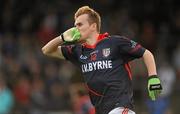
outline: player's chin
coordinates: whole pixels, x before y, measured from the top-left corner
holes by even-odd
[[[85,38],[84,40],[82,39],[81,39],[77,42],[81,44],[84,43],[85,43]]]
[[[87,38],[83,37],[81,37],[78,42],[81,43],[85,43],[85,42]]]

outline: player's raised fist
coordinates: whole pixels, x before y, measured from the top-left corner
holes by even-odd
[[[79,40],[81,36],[81,35],[78,29],[74,27],[71,28],[67,30],[62,34],[61,35],[62,40],[65,42],[72,42],[70,43],[75,42],[79,41]]]

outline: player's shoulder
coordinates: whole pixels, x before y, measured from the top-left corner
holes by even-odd
[[[109,40],[112,40],[114,42],[118,42],[129,41],[131,39],[126,38],[128,37],[117,35],[111,35],[110,37],[109,35]]]

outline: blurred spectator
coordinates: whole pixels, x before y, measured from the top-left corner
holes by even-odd
[[[30,82],[28,78],[28,75],[24,73],[23,73],[18,77],[19,79],[17,81],[16,85],[14,87],[14,92],[13,90],[16,100],[16,113],[22,114],[26,114],[29,113],[30,103],[30,99],[31,87]]]
[[[14,103],[14,99],[13,95],[11,91],[6,85],[6,83],[2,76],[1,71],[0,74],[0,114],[9,114],[13,111],[12,110]]]
[[[48,12],[43,21],[43,23],[41,23],[40,30],[39,28],[38,35],[39,41],[43,43],[46,43],[52,39],[50,38],[54,38],[56,35],[57,20],[57,16],[55,12],[51,11],[48,11]]]
[[[45,108],[46,110],[47,100],[48,100],[45,93],[45,85],[42,79],[36,78],[33,80],[32,86],[31,99],[31,105],[30,114],[46,114],[45,111],[46,113]]]
[[[172,92],[174,87],[174,84],[176,79],[176,75],[175,71],[171,65],[166,61],[164,61],[162,65],[159,69],[158,72],[160,78],[162,83],[162,87],[163,87],[162,93],[159,98],[155,101],[148,100],[147,105],[148,103],[149,114],[167,114],[167,112],[170,108],[170,104]]]
[[[64,111],[70,109],[70,101],[68,100],[71,100],[67,97],[69,97],[68,93],[66,93],[66,91],[64,90],[66,90],[60,82],[59,83],[57,79],[55,82],[50,85],[50,96],[48,97],[48,101],[46,109],[50,111]]]
[[[78,69],[69,62],[67,64],[66,62],[62,62],[60,67],[59,68],[59,76],[58,77],[66,87],[70,85],[68,84],[71,84],[72,81],[71,80],[72,77],[75,76],[76,76],[76,80],[78,78],[76,74],[78,72],[76,70]]]
[[[178,46],[174,51],[173,56],[173,62],[175,66],[175,68],[177,72],[178,79],[180,79],[180,43],[179,41]]]
[[[155,28],[152,22],[150,21],[144,21],[142,27],[142,31],[140,37],[141,43],[142,41],[143,46],[150,50],[154,52],[156,48],[156,39]]]
[[[77,100],[74,105],[75,105],[75,114],[95,114],[95,110],[93,106],[90,101],[90,99],[88,95],[85,90],[78,90],[77,92],[78,96]]]

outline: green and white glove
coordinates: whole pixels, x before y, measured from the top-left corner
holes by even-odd
[[[74,27],[71,28],[67,30],[62,34],[60,35],[64,43],[73,43],[79,41],[79,40],[81,36],[81,35],[78,29]]]
[[[154,76],[149,76],[148,79],[148,86],[149,98],[150,96],[151,100],[155,101],[153,100],[156,100],[157,96],[158,97],[162,90],[162,86],[160,80],[157,76],[158,75],[152,75]]]

